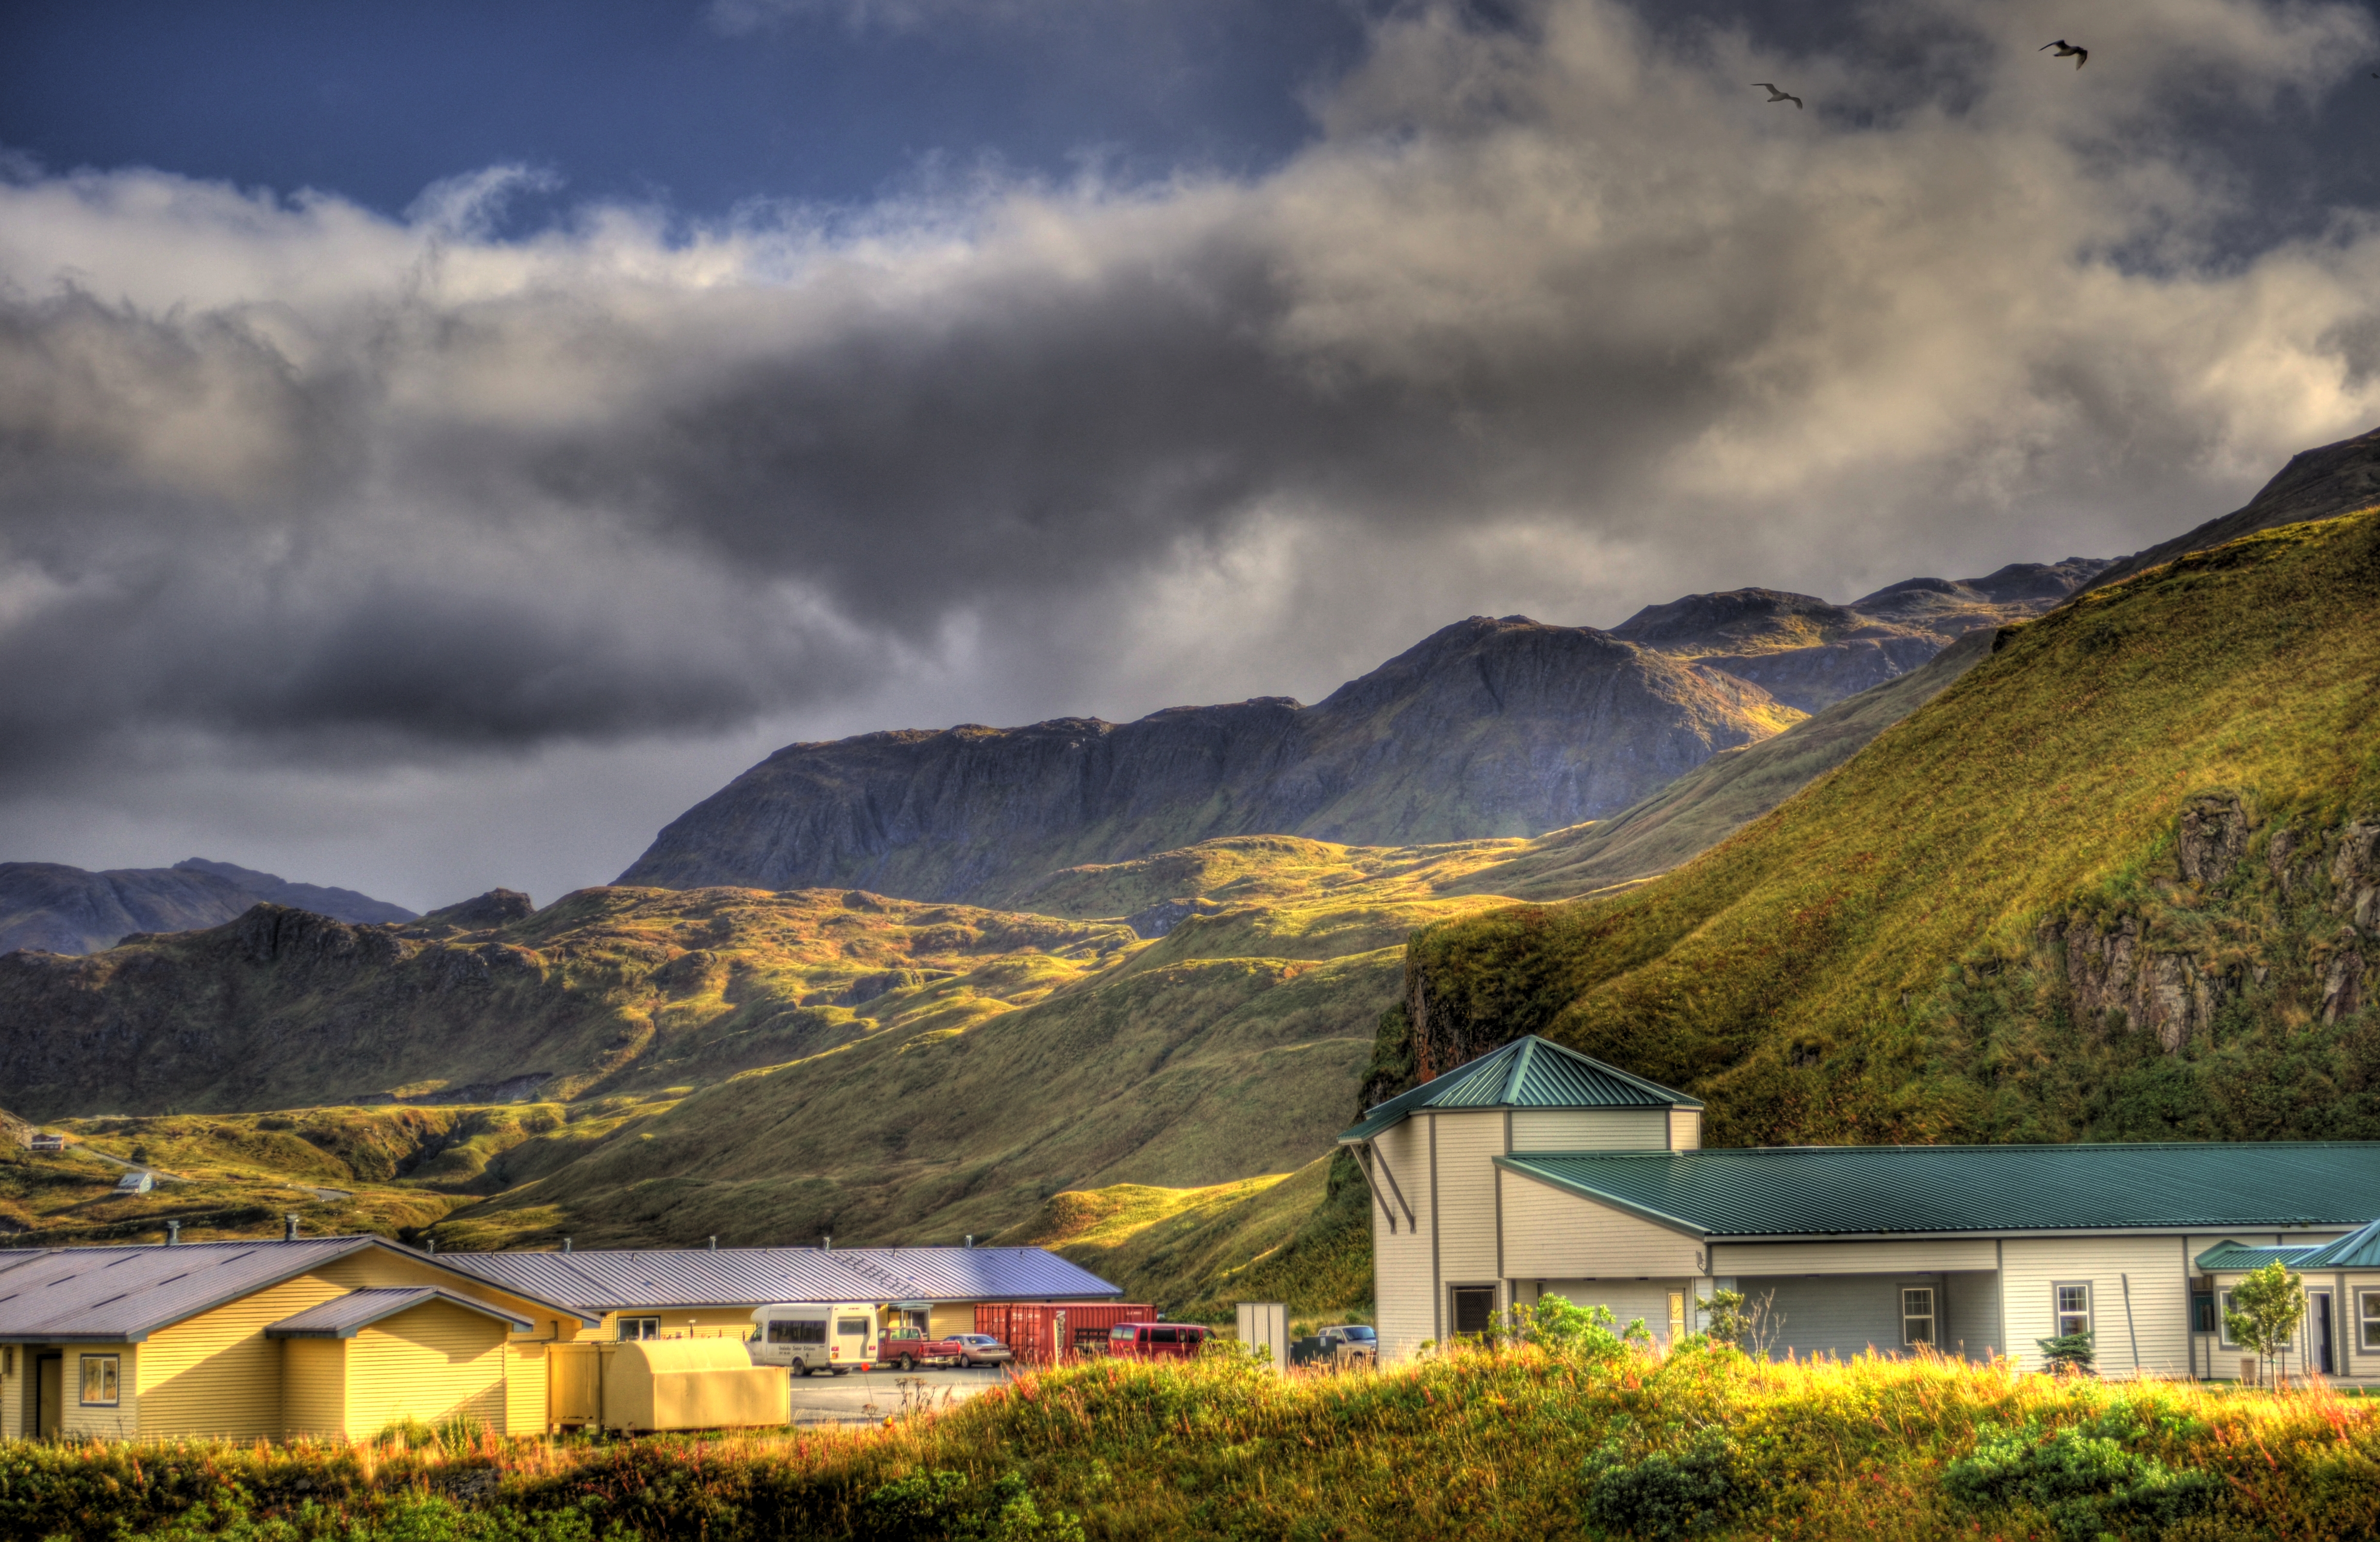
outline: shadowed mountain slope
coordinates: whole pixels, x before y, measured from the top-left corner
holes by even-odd
[[[2188,552],[2208,550],[2255,531],[2302,521],[2321,519],[2380,504],[2380,428],[2357,437],[2299,453],[2243,507],[2107,566],[2092,579],[2089,588],[2114,584]]]
[[[0,954],[18,948],[76,955],[109,947],[129,934],[185,931],[217,926],[234,918],[261,900],[290,904],[350,921],[409,920],[413,913],[350,891],[292,883],[273,875],[193,857],[170,868],[91,871],[60,864],[0,862]]]
[[[1479,616],[1447,628],[1310,708],[1279,697],[1219,707],[1172,709],[1125,725],[1076,718],[1020,728],[879,734],[783,749],[671,824],[620,881],[676,887],[730,883],[767,888],[858,885],[887,893],[1004,904],[1046,872],[1080,864],[1121,862],[1223,835],[1283,832],[1349,844],[1394,845],[1531,833],[1616,812],[1721,749],[1767,737],[1802,716],[1737,678],[1581,628]]]
[[[2262,1138],[2380,1134],[2380,1038],[2370,928],[2380,924],[2380,521],[2376,512],[2261,532],[2086,594],[2004,637],[1999,649],[1838,769],[1688,866],[1609,900],[1497,910],[1421,932],[1410,946],[1403,1023],[1382,1057],[1425,1077],[1533,1030],[1705,1098],[1717,1143],[2121,1138]]]

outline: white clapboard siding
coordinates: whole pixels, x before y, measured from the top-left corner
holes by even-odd
[[[1696,1110],[1674,1109],[1669,1113],[1669,1136],[1670,1148],[1680,1150],[1692,1150],[1700,1148],[1701,1111]]]
[[[1504,1154],[1505,1113],[1500,1111],[1471,1113],[1433,1113],[1428,1120],[1436,1128],[1436,1194],[1439,1277],[1446,1283],[1485,1284],[1499,1280],[1495,1157]]]
[[[1374,1177],[1383,1202],[1396,1211],[1394,1232],[1383,1223],[1377,1207],[1374,1220],[1377,1329],[1385,1360],[1409,1357],[1422,1342],[1440,1337],[1435,1319],[1434,1238],[1430,1229],[1431,1203],[1427,1119],[1405,1119],[1373,1141]],[[1395,1196],[1400,1191],[1414,1218],[1410,1222]],[[1393,1175],[1394,1188],[1381,1172]]]
[[[1977,1361],[1987,1360],[2003,1350],[1999,1341],[1999,1280],[1996,1271],[1953,1272],[1944,1277],[1948,1299],[1941,1336],[1942,1352]]]
[[[1555,1153],[1605,1150],[1658,1150],[1667,1148],[1670,1138],[1669,1111],[1654,1110],[1517,1111],[1512,1112],[1512,1150],[1517,1153]]]
[[[1708,1293],[1709,1281],[1698,1278],[1668,1280],[1608,1280],[1582,1279],[1544,1281],[1541,1293],[1524,1283],[1520,1293],[1523,1302],[1558,1296],[1582,1307],[1606,1306],[1612,1314],[1614,1332],[1623,1330],[1633,1320],[1641,1319],[1657,1345],[1666,1345],[1670,1336],[1669,1297],[1671,1291],[1688,1292],[1688,1311],[1696,1295]]]
[[[1919,1273],[1997,1269],[1995,1243],[1989,1239],[1931,1240],[1712,1245],[1711,1270],[1718,1275],[1782,1275],[1905,1272]]]
[[[1500,1169],[1505,1239],[1504,1267],[1507,1277],[1529,1280],[1655,1277],[1674,1278],[1703,1274],[1703,1249],[1696,1239],[1512,1172]]]
[[[2036,1341],[2055,1335],[2053,1286],[2075,1282],[2090,1284],[2096,1370],[2104,1378],[2190,1375],[2189,1293],[2182,1238],[2168,1235],[2013,1238],[2002,1244],[2002,1281],[2010,1354],[2025,1368],[2040,1369],[2044,1361]],[[2123,1287],[2128,1275],[2131,1299],[2129,1319]]]

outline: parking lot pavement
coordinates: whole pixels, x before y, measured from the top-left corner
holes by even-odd
[[[892,1369],[853,1372],[842,1377],[813,1376],[790,1378],[791,1422],[796,1425],[873,1425],[919,1410],[950,1408],[1007,1380],[1006,1371],[994,1367],[976,1368],[924,1368],[905,1374]]]

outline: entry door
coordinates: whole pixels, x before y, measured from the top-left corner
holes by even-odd
[[[63,1406],[63,1355],[46,1355],[39,1358],[37,1365],[36,1390],[37,1400],[35,1427],[38,1435],[54,1438],[62,1432]]]
[[[2335,1375],[2331,1305],[2331,1293],[2325,1291],[2309,1292],[2309,1329],[2313,1341],[2313,1363],[2324,1376]]]
[[[1497,1291],[1492,1287],[1455,1287],[1452,1291],[1453,1331],[1456,1336],[1489,1334],[1493,1330]]]

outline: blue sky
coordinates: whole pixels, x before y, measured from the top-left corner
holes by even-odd
[[[1466,613],[1602,625],[1682,593],[1757,584],[1843,599],[1908,577],[2135,550],[2240,504],[2292,453],[2380,423],[2380,19],[2362,0],[1907,0],[1894,6],[1633,6],[1615,0],[731,0],[714,6],[87,3],[0,10],[0,858],[143,867],[204,855],[428,907],[502,883],[544,897],[618,873],[662,824],[778,745],[882,728],[1102,714],[1281,693],[1311,699]],[[2038,48],[2061,34],[2093,47],[2082,72]],[[1767,103],[1756,79],[1783,81],[1809,110]]]
[[[1062,176],[1090,157],[1130,175],[1162,176],[1184,164],[1242,175],[1272,165],[1313,131],[1298,91],[1354,63],[1365,42],[1365,18],[1354,0],[1116,0],[973,20],[957,6],[918,18],[832,6],[735,13],[694,4],[338,0],[296,3],[81,0],[10,6],[0,42],[0,142],[59,169],[140,164],[288,191],[315,187],[396,214],[431,182],[497,163],[526,163],[563,178],[553,198],[516,206],[515,226],[585,199],[658,199],[692,216],[715,216],[751,198],[860,203],[940,163],[999,162]]]

